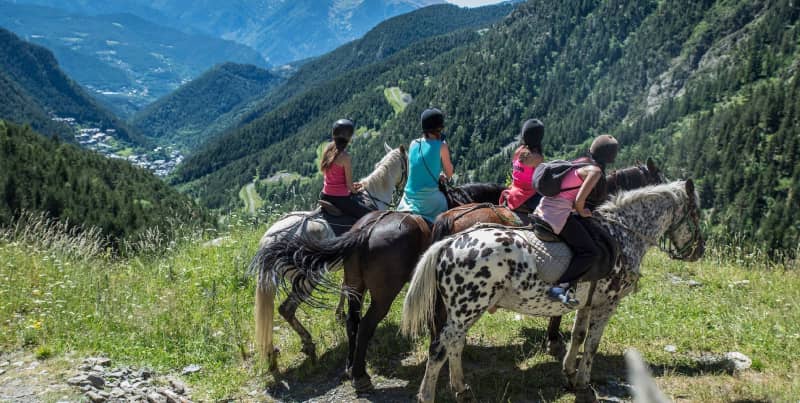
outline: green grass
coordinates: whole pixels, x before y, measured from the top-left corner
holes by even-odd
[[[384,93],[385,97],[394,110],[395,114],[398,115],[402,113],[405,109],[408,103],[404,100],[404,96],[409,95],[403,92],[399,87],[384,88]]]
[[[47,249],[14,242],[0,242],[0,350],[26,350],[43,359],[57,359],[71,352],[79,356],[102,353],[122,364],[151,366],[161,372],[177,372],[188,364],[200,364],[204,369],[187,378],[198,400],[251,399],[249,391],[276,385],[276,379],[252,358],[252,297],[255,283],[244,271],[266,226],[255,227],[234,216],[227,234],[231,239],[217,247],[203,246],[203,240],[224,234],[182,237],[161,256],[141,256],[122,260],[103,257],[66,257]],[[624,379],[623,350],[634,346],[656,370],[658,384],[674,399],[693,401],[773,400],[790,402],[800,393],[800,272],[776,269],[744,268],[711,258],[694,264],[673,261],[653,250],[646,259],[639,291],[626,299],[608,327],[595,363],[594,382]],[[546,323],[544,319],[519,317],[513,312],[502,311],[484,316],[470,332],[464,355],[466,378],[481,401],[514,401],[537,398],[547,401],[569,401],[575,397],[563,390],[558,363],[540,349]],[[276,320],[276,342],[281,351],[277,379],[291,385],[290,400],[321,394],[338,385],[337,372],[343,366],[347,342],[342,327],[334,320],[331,310],[304,308],[298,315],[314,336],[320,358],[314,365],[300,353],[300,340],[282,319]],[[386,393],[412,397],[424,370],[427,341],[413,342],[398,335],[402,301],[398,298],[388,318],[380,325],[369,353],[369,370],[376,381],[388,378],[408,379],[408,385]],[[755,368],[736,376],[706,370],[693,362],[692,355],[703,352],[721,353],[739,350],[753,359]],[[439,383],[439,401],[453,401],[444,370]],[[701,281],[701,287],[671,284],[669,275]],[[677,346],[676,354],[663,350],[669,344]],[[730,286],[738,280],[749,280],[748,285]],[[571,315],[561,329],[567,330]],[[327,297],[333,306],[337,298]]]

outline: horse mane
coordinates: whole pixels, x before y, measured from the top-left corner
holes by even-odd
[[[384,189],[394,185],[392,182],[393,177],[389,176],[395,174],[391,168],[395,166],[396,163],[402,163],[401,159],[405,158],[404,154],[401,148],[397,148],[386,154],[380,161],[375,164],[373,172],[361,180],[361,183],[367,188],[378,186]]]
[[[671,198],[676,203],[687,197],[685,189],[685,181],[677,181],[670,183],[650,186],[634,190],[620,192],[614,196],[607,202],[601,205],[598,210],[601,214],[608,213],[613,213],[633,204],[645,200],[667,196]]]

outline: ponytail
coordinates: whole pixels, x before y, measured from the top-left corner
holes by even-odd
[[[337,137],[332,141],[328,144],[323,152],[320,164],[320,168],[322,172],[326,171],[333,163],[339,155],[345,149],[349,142],[349,140],[347,139]]]

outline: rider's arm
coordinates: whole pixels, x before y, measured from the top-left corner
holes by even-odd
[[[450,155],[449,148],[447,143],[442,143],[440,150],[440,155],[442,164],[442,168],[446,177],[449,180],[453,176],[454,170],[451,160]]]
[[[347,187],[351,193],[357,193],[360,189],[359,183],[354,184],[352,180],[352,169],[351,158],[349,154],[345,154],[341,156],[340,164],[344,167],[346,183]]]
[[[585,206],[586,199],[592,191],[599,180],[601,178],[602,172],[600,168],[594,165],[590,165],[580,168],[578,171],[578,175],[583,179],[583,183],[580,188],[575,202],[575,210],[583,217],[589,217],[593,215]]]

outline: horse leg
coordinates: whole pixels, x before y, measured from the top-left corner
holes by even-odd
[[[591,402],[596,401],[595,395],[589,387],[593,359],[598,349],[602,335],[611,315],[615,309],[614,304],[595,307],[592,310],[588,328],[588,335],[584,347],[584,351],[578,367],[576,390],[576,401],[586,401]]]
[[[378,324],[388,313],[395,298],[403,284],[401,281],[400,286],[382,290],[381,295],[371,294],[372,300],[370,306],[358,327],[355,355],[352,368],[353,385],[358,394],[374,389],[369,376],[366,372],[366,355],[369,342],[374,334]]]
[[[302,350],[307,356],[313,360],[316,360],[316,355],[315,346],[311,335],[295,316],[296,311],[303,299],[295,288],[293,288],[288,297],[281,305],[279,308],[280,313],[300,337],[303,345]]]
[[[345,372],[345,376],[348,378],[352,378],[352,370],[354,359],[359,323],[361,319],[361,314],[363,289],[348,295],[348,313],[346,326],[347,330],[348,344],[349,349]]]
[[[590,307],[578,310],[573,328],[570,344],[563,362],[563,372],[566,378],[568,387],[572,389],[576,388],[576,373],[577,375],[576,364],[578,351],[586,338],[591,314]]]
[[[565,352],[565,346],[564,341],[560,333],[560,326],[562,318],[560,315],[555,317],[550,317],[547,332],[547,350],[550,355],[558,358],[563,356]]]
[[[448,362],[449,362],[450,384],[458,402],[469,402],[474,400],[470,388],[464,381],[462,362],[462,352],[465,344],[466,328],[459,326],[450,326],[442,331],[442,343],[446,345]]]

